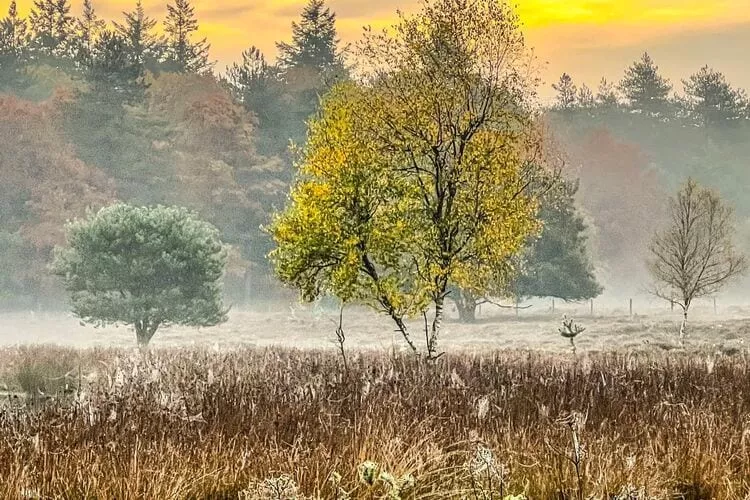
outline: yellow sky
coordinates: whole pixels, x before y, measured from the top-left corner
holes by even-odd
[[[750,67],[747,54],[750,49],[750,0],[516,0],[528,39],[541,60],[547,62],[542,76],[546,83],[541,95],[549,95],[549,84],[564,71],[571,73],[577,81],[595,85],[603,75],[612,80],[619,80],[624,68],[645,50],[649,51],[667,76],[675,82],[707,63],[726,73],[733,84],[750,89]],[[238,58],[241,51],[251,45],[258,45],[271,59],[275,54],[274,41],[289,39],[291,21],[296,19],[306,0],[193,0],[203,32],[212,44],[212,55],[219,70]],[[327,0],[338,16],[338,29],[344,43],[356,40],[364,25],[383,26],[394,20],[397,8],[408,12],[417,9],[420,0]],[[94,0],[94,6],[106,19],[118,18],[122,10],[131,9],[136,0]],[[165,0],[143,0],[149,14],[160,19],[165,11]],[[21,13],[27,13],[33,0],[18,0]],[[82,0],[72,0],[74,12],[79,12]],[[0,9],[6,11],[10,0],[0,0]]]

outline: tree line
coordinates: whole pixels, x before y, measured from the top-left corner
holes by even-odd
[[[36,0],[27,19],[20,17],[15,0],[0,23],[0,133],[5,146],[3,158],[3,217],[0,221],[0,243],[7,258],[0,272],[0,285],[6,304],[54,294],[55,286],[44,271],[53,245],[63,242],[62,223],[118,199],[136,204],[176,204],[195,210],[221,230],[223,239],[233,246],[229,253],[230,287],[239,301],[269,284],[266,254],[271,250],[270,238],[261,228],[283,204],[294,172],[290,143],[304,144],[307,118],[316,111],[319,95],[346,72],[335,28],[335,15],[319,0],[310,1],[292,27],[291,42],[279,42],[279,58],[271,65],[255,47],[242,53],[242,61],[219,73],[209,55],[209,42],[195,35],[200,25],[190,0],[170,1],[164,21],[149,17],[139,1],[118,20],[108,22],[100,18],[91,0],[84,0],[81,16],[73,17],[69,0]]]
[[[293,179],[298,152],[289,149],[290,144],[304,145],[307,133],[306,121],[318,111],[319,99],[330,87],[351,77],[335,30],[335,14],[320,0],[311,0],[291,27],[291,41],[277,43],[279,55],[272,63],[254,46],[243,52],[241,60],[219,74],[209,56],[209,41],[195,36],[200,24],[189,0],[169,2],[161,36],[156,30],[159,21],[148,16],[139,1],[117,21],[107,22],[99,17],[91,0],[85,0],[80,17],[71,16],[69,0],[36,0],[27,20],[20,17],[14,0],[0,25],[0,102],[9,152],[2,161],[4,170],[14,175],[6,177],[5,220],[0,226],[1,243],[8,258],[0,274],[6,301],[53,294],[55,286],[44,271],[53,245],[63,242],[63,221],[83,215],[87,207],[96,208],[120,199],[135,204],[176,204],[193,209],[221,230],[222,238],[230,244],[228,284],[240,301],[262,285],[270,270],[266,257],[273,244],[261,226],[270,224],[274,212],[280,210]],[[584,227],[571,196],[549,194],[549,208],[579,221],[573,225],[550,223],[545,234],[553,235],[557,226],[562,232],[553,238],[567,247],[585,285],[573,284],[573,291],[557,286],[555,294],[567,299],[599,292],[585,249]],[[525,297],[547,294],[549,272],[529,272],[540,279],[519,281],[513,292]],[[470,320],[479,299],[467,291],[458,299]],[[536,237],[527,240],[528,257],[522,261],[531,271],[542,264],[533,260],[544,253],[531,250]],[[33,131],[24,142],[13,138],[19,126]]]

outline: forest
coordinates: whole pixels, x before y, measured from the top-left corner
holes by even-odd
[[[63,301],[59,285],[48,271],[52,248],[64,242],[64,223],[118,200],[141,205],[165,204],[189,207],[220,229],[223,240],[231,245],[226,282],[227,294],[239,304],[280,293],[267,257],[273,246],[268,230],[274,215],[285,205],[307,135],[307,122],[319,113],[320,100],[333,85],[358,78],[358,68],[336,33],[336,14],[321,0],[310,0],[277,48],[278,56],[271,61],[252,45],[252,33],[248,32],[247,48],[230,67],[220,68],[211,60],[209,40],[198,37],[199,20],[189,0],[171,1],[164,19],[149,18],[140,2],[118,19],[102,20],[91,0],[84,0],[81,16],[72,16],[70,0],[36,0],[28,17],[20,16],[14,0],[0,24],[0,133],[3,143],[0,221],[0,293],[3,308],[55,306]],[[750,244],[750,203],[743,194],[749,174],[744,162],[750,152],[750,108],[745,90],[734,88],[719,70],[707,65],[676,83],[661,77],[657,63],[647,54],[624,69],[621,82],[602,81],[595,90],[565,74],[553,86],[555,103],[535,107],[563,161],[564,187],[547,201],[540,215],[546,226],[540,238],[528,242],[520,274],[509,293],[517,297],[550,296],[576,301],[609,292],[621,295],[638,292],[647,278],[643,259],[654,230],[659,226],[668,194],[689,176],[716,190],[736,209],[741,247]]]

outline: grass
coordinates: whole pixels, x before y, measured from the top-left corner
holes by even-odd
[[[733,356],[679,353],[570,355],[517,352],[447,355],[433,366],[406,356],[393,358],[381,353],[359,352],[350,356],[348,376],[334,352],[267,349],[220,351],[189,349],[156,350],[145,354],[124,350],[78,350],[38,347],[0,349],[0,379],[12,392],[22,390],[25,366],[37,359],[36,372],[57,374],[75,364],[75,388],[45,400],[8,397],[0,407],[0,498],[327,498],[466,498],[488,499],[522,494],[531,499],[747,498],[750,494],[750,361],[743,352]],[[373,468],[372,484],[362,478],[365,461]],[[574,452],[572,430],[581,446]],[[580,478],[573,462],[580,455]]]

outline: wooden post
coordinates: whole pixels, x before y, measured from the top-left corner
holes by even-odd
[[[593,316],[594,314],[594,300],[592,299],[590,299],[590,315]]]
[[[629,300],[629,312],[631,319],[633,316],[633,300],[631,297]]]
[[[555,310],[555,300],[556,299],[552,298],[552,311],[554,314]]]
[[[717,314],[717,301],[716,297],[713,297],[713,302],[714,314]]]
[[[515,301],[515,310],[516,316],[518,319],[519,315],[519,303],[520,301],[518,296],[516,296]]]

